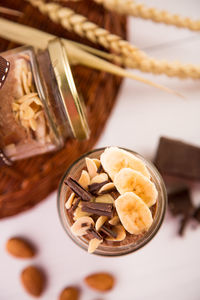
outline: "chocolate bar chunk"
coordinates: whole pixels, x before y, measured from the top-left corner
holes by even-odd
[[[100,231],[101,231],[107,235],[107,236],[111,237],[116,238],[117,236],[116,232],[113,231],[109,228],[104,225],[102,225],[100,229]]]
[[[172,192],[168,194],[168,206],[170,211],[174,216],[181,215],[182,217],[180,223],[179,231],[179,235],[183,236],[186,228],[188,224],[194,213],[194,207],[191,200],[189,188],[182,186],[182,187],[178,187],[177,190],[173,190]]]
[[[181,141],[169,139],[170,138],[161,137],[160,139],[158,148],[155,160],[155,164],[160,172],[164,175],[171,175],[196,180],[200,180],[200,148],[196,146],[185,143]]]
[[[110,181],[106,181],[99,183],[95,183],[88,185],[88,189],[90,193],[96,194],[100,189],[100,188],[109,182]]]
[[[94,196],[83,188],[77,181],[70,177],[68,177],[64,183],[69,186],[74,193],[79,196],[82,200],[87,201],[93,200],[94,198]]]
[[[112,217],[113,213],[113,206],[112,204],[104,203],[98,203],[86,202],[82,202],[81,205],[82,211],[94,214],[94,215],[105,216]]]

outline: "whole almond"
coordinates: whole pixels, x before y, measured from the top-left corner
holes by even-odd
[[[59,300],[78,300],[80,295],[80,291],[77,287],[71,286],[70,287],[66,287],[61,293],[59,297]]]
[[[30,294],[34,296],[39,297],[41,294],[44,288],[45,282],[45,278],[43,273],[41,270],[34,266],[29,266],[22,271],[21,276],[21,281],[26,291]]]
[[[21,258],[30,258],[34,256],[35,254],[35,250],[31,244],[25,240],[21,238],[11,238],[7,241],[6,246],[6,248],[9,254],[10,254],[16,257]]]
[[[91,288],[101,292],[105,292],[111,290],[114,286],[115,281],[114,276],[108,273],[95,273],[88,276],[84,279],[85,283]]]

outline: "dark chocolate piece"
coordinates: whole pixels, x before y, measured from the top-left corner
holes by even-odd
[[[73,205],[71,209],[73,210],[71,211],[75,211],[79,204],[81,200],[81,199],[79,196]]]
[[[187,225],[188,225],[189,219],[190,219],[188,215],[184,216],[181,220],[180,225],[179,232],[178,232],[180,236],[183,236]]]
[[[168,194],[168,206],[170,210],[170,211],[174,216],[179,215],[184,215],[184,216],[188,215],[192,215],[194,208],[191,199],[189,190],[187,187],[183,187],[182,189],[175,190],[172,192]]]
[[[196,180],[200,180],[200,148],[196,146],[185,143],[181,141],[171,139],[162,137],[160,139],[158,148],[155,160],[155,164],[159,170],[163,174],[177,176],[191,179]]]
[[[97,171],[98,175],[100,173],[103,171],[103,167],[100,163],[99,169],[98,167]]]
[[[194,217],[200,224],[200,205],[199,207],[195,209],[194,213]]]
[[[98,239],[101,240],[103,239],[101,235],[96,231],[94,227],[89,228],[87,231],[89,235],[90,233],[93,237]]]
[[[85,227],[88,226],[88,223],[83,223],[82,222],[81,227]]]
[[[106,190],[101,192],[101,193],[98,194],[101,195],[114,192],[117,191],[115,185],[113,188],[109,189]]]
[[[95,183],[88,185],[88,188],[89,192],[95,194],[99,191],[101,187],[108,183],[110,181],[105,181],[101,183]]]
[[[82,211],[94,214],[94,215],[105,216],[112,217],[113,213],[113,206],[112,204],[104,203],[98,203],[86,202],[82,202],[82,207],[81,205]]]
[[[107,235],[111,237],[116,238],[117,236],[118,235],[109,228],[104,225],[100,228],[100,232],[101,231]]]
[[[70,177],[68,177],[64,183],[69,186],[74,193],[79,196],[82,200],[87,201],[93,200],[94,198],[94,196],[83,188],[77,181]]]

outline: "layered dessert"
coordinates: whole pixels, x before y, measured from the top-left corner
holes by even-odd
[[[6,81],[3,87],[0,91],[0,134],[1,148],[6,156],[13,160],[23,158],[34,155],[43,153],[52,149],[53,150],[54,146],[51,139],[51,133],[44,110],[43,104],[36,90],[32,69],[30,56],[28,51],[16,53],[11,52],[7,52],[1,55],[10,62],[10,71]]]
[[[149,171],[144,161],[132,153],[123,149],[116,147],[110,147],[101,152],[99,157],[92,158],[86,157],[81,169],[77,169],[75,174],[68,174],[64,181],[66,188],[66,194],[65,209],[66,217],[70,225],[71,234],[77,237],[86,239],[88,243],[88,252],[93,253],[98,247],[103,246],[105,250],[108,247],[119,247],[139,243],[144,237],[150,229],[153,223],[157,208],[158,200],[158,191]]]

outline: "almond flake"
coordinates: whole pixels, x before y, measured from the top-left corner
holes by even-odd
[[[115,226],[116,225],[119,223],[119,217],[117,215],[115,216],[111,219],[108,221],[108,223]]]
[[[80,206],[78,206],[74,213],[74,215],[73,219],[76,220],[80,218],[80,217],[87,216],[91,216],[92,214],[91,213],[83,212]]]
[[[90,184],[90,177],[87,171],[83,170],[79,179],[79,181],[78,181],[81,186],[85,189],[87,189],[89,184]]]
[[[103,241],[104,240],[100,240],[96,238],[93,238],[95,239],[91,239],[89,242],[88,251],[88,253],[93,253],[99,246]]]
[[[104,216],[100,216],[97,220],[95,226],[95,228],[98,232],[99,230],[102,226],[108,219],[108,217]]]
[[[106,194],[96,197],[95,202],[100,203],[109,203],[114,204],[114,198],[109,194]]]
[[[97,167],[97,169],[100,167],[101,163],[99,159],[93,158],[95,159],[92,159],[95,163]]]
[[[68,209],[70,209],[73,203],[75,197],[75,193],[72,192],[65,204],[65,208]]]
[[[102,173],[98,175],[97,175],[94,177],[92,179],[90,184],[96,183],[100,183],[104,182],[108,180],[108,175],[106,173]]]
[[[22,79],[23,87],[26,94],[29,94],[30,92],[30,90],[28,84],[27,73],[24,71],[22,71],[22,75],[21,73]]]
[[[30,126],[33,131],[36,131],[37,127],[37,121],[36,123],[35,118],[34,120],[33,118],[29,120],[29,122]]]
[[[75,222],[71,227],[71,230],[74,235],[78,236],[82,236],[86,234],[87,234],[87,230],[92,227],[94,226],[94,222],[92,218],[87,216],[85,216],[78,218]]]
[[[113,182],[110,182],[106,184],[102,187],[101,188],[98,193],[99,194],[100,194],[113,189],[115,187]]]
[[[92,178],[96,176],[97,174],[97,167],[95,163],[92,159],[86,157],[85,162],[86,160],[86,164],[88,171],[88,172],[90,176],[90,178]]]

